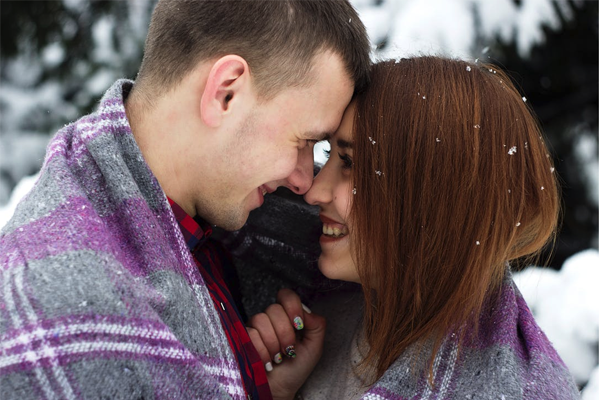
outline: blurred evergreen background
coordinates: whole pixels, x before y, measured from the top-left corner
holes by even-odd
[[[551,144],[558,173],[562,180],[563,210],[562,227],[551,264],[557,270],[566,258],[581,250],[598,247],[598,1],[499,0],[354,0],[372,40],[375,57],[406,55],[400,42],[410,43],[409,52],[442,52],[448,55],[494,62],[508,71],[534,109]],[[23,177],[34,174],[40,169],[48,139],[63,125],[91,111],[104,91],[117,79],[124,77],[134,79],[141,59],[146,31],[155,0],[108,1],[57,0],[45,1],[2,1],[0,5],[1,21],[0,74],[0,207],[8,201],[12,190]]]

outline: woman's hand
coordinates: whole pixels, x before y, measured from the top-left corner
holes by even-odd
[[[289,289],[283,289],[278,292],[277,302],[268,307],[265,312],[253,316],[248,323],[248,333],[265,366],[271,391],[274,399],[292,399],[314,368],[321,356],[326,324],[324,318],[312,313],[302,304],[298,295]]]

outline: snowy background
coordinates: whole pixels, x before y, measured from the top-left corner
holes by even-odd
[[[581,388],[583,400],[599,399],[598,355],[600,290],[598,239],[598,1],[585,0],[352,0],[368,30],[372,42],[374,59],[429,54],[436,54],[495,63],[507,70],[534,109],[550,142],[557,170],[562,180],[564,210],[561,230],[549,268],[530,267],[514,276],[538,322],[555,346]],[[154,0],[104,1],[63,0],[41,1],[4,1],[0,2],[1,25],[0,46],[0,228],[9,219],[18,201],[32,186],[42,162],[49,138],[61,126],[90,111],[113,80],[124,77],[134,78],[141,59],[143,44]],[[316,158],[322,160],[322,150],[316,149]]]

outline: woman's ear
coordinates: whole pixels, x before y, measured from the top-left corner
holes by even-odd
[[[223,116],[228,113],[232,102],[237,101],[239,96],[244,92],[243,89],[250,84],[250,72],[248,64],[242,57],[235,55],[228,55],[218,59],[213,65],[209,72],[201,99],[201,118],[206,125],[215,128],[221,124]]]

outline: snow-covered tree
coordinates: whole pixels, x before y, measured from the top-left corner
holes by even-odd
[[[101,95],[115,79],[125,77],[134,78],[141,59],[147,27],[154,2],[149,0],[115,1],[54,0],[50,1],[1,1],[0,6],[1,21],[0,56],[0,204],[6,203],[11,190],[21,178],[36,172],[41,165],[48,139],[61,126],[90,111]]]
[[[563,188],[565,207],[562,233],[558,244],[555,265],[560,266],[565,258],[579,250],[598,245],[598,2],[581,0],[352,0],[367,28],[373,45],[374,59],[435,53],[455,57],[494,62],[508,70],[535,110],[552,145],[558,173],[565,182]],[[141,59],[144,37],[155,0],[107,1],[54,0],[50,1],[1,1],[0,8],[2,33],[0,42],[0,205],[7,202],[11,191],[20,179],[37,171],[41,164],[48,137],[63,125],[90,111],[101,95],[115,79],[123,77],[134,78]]]

